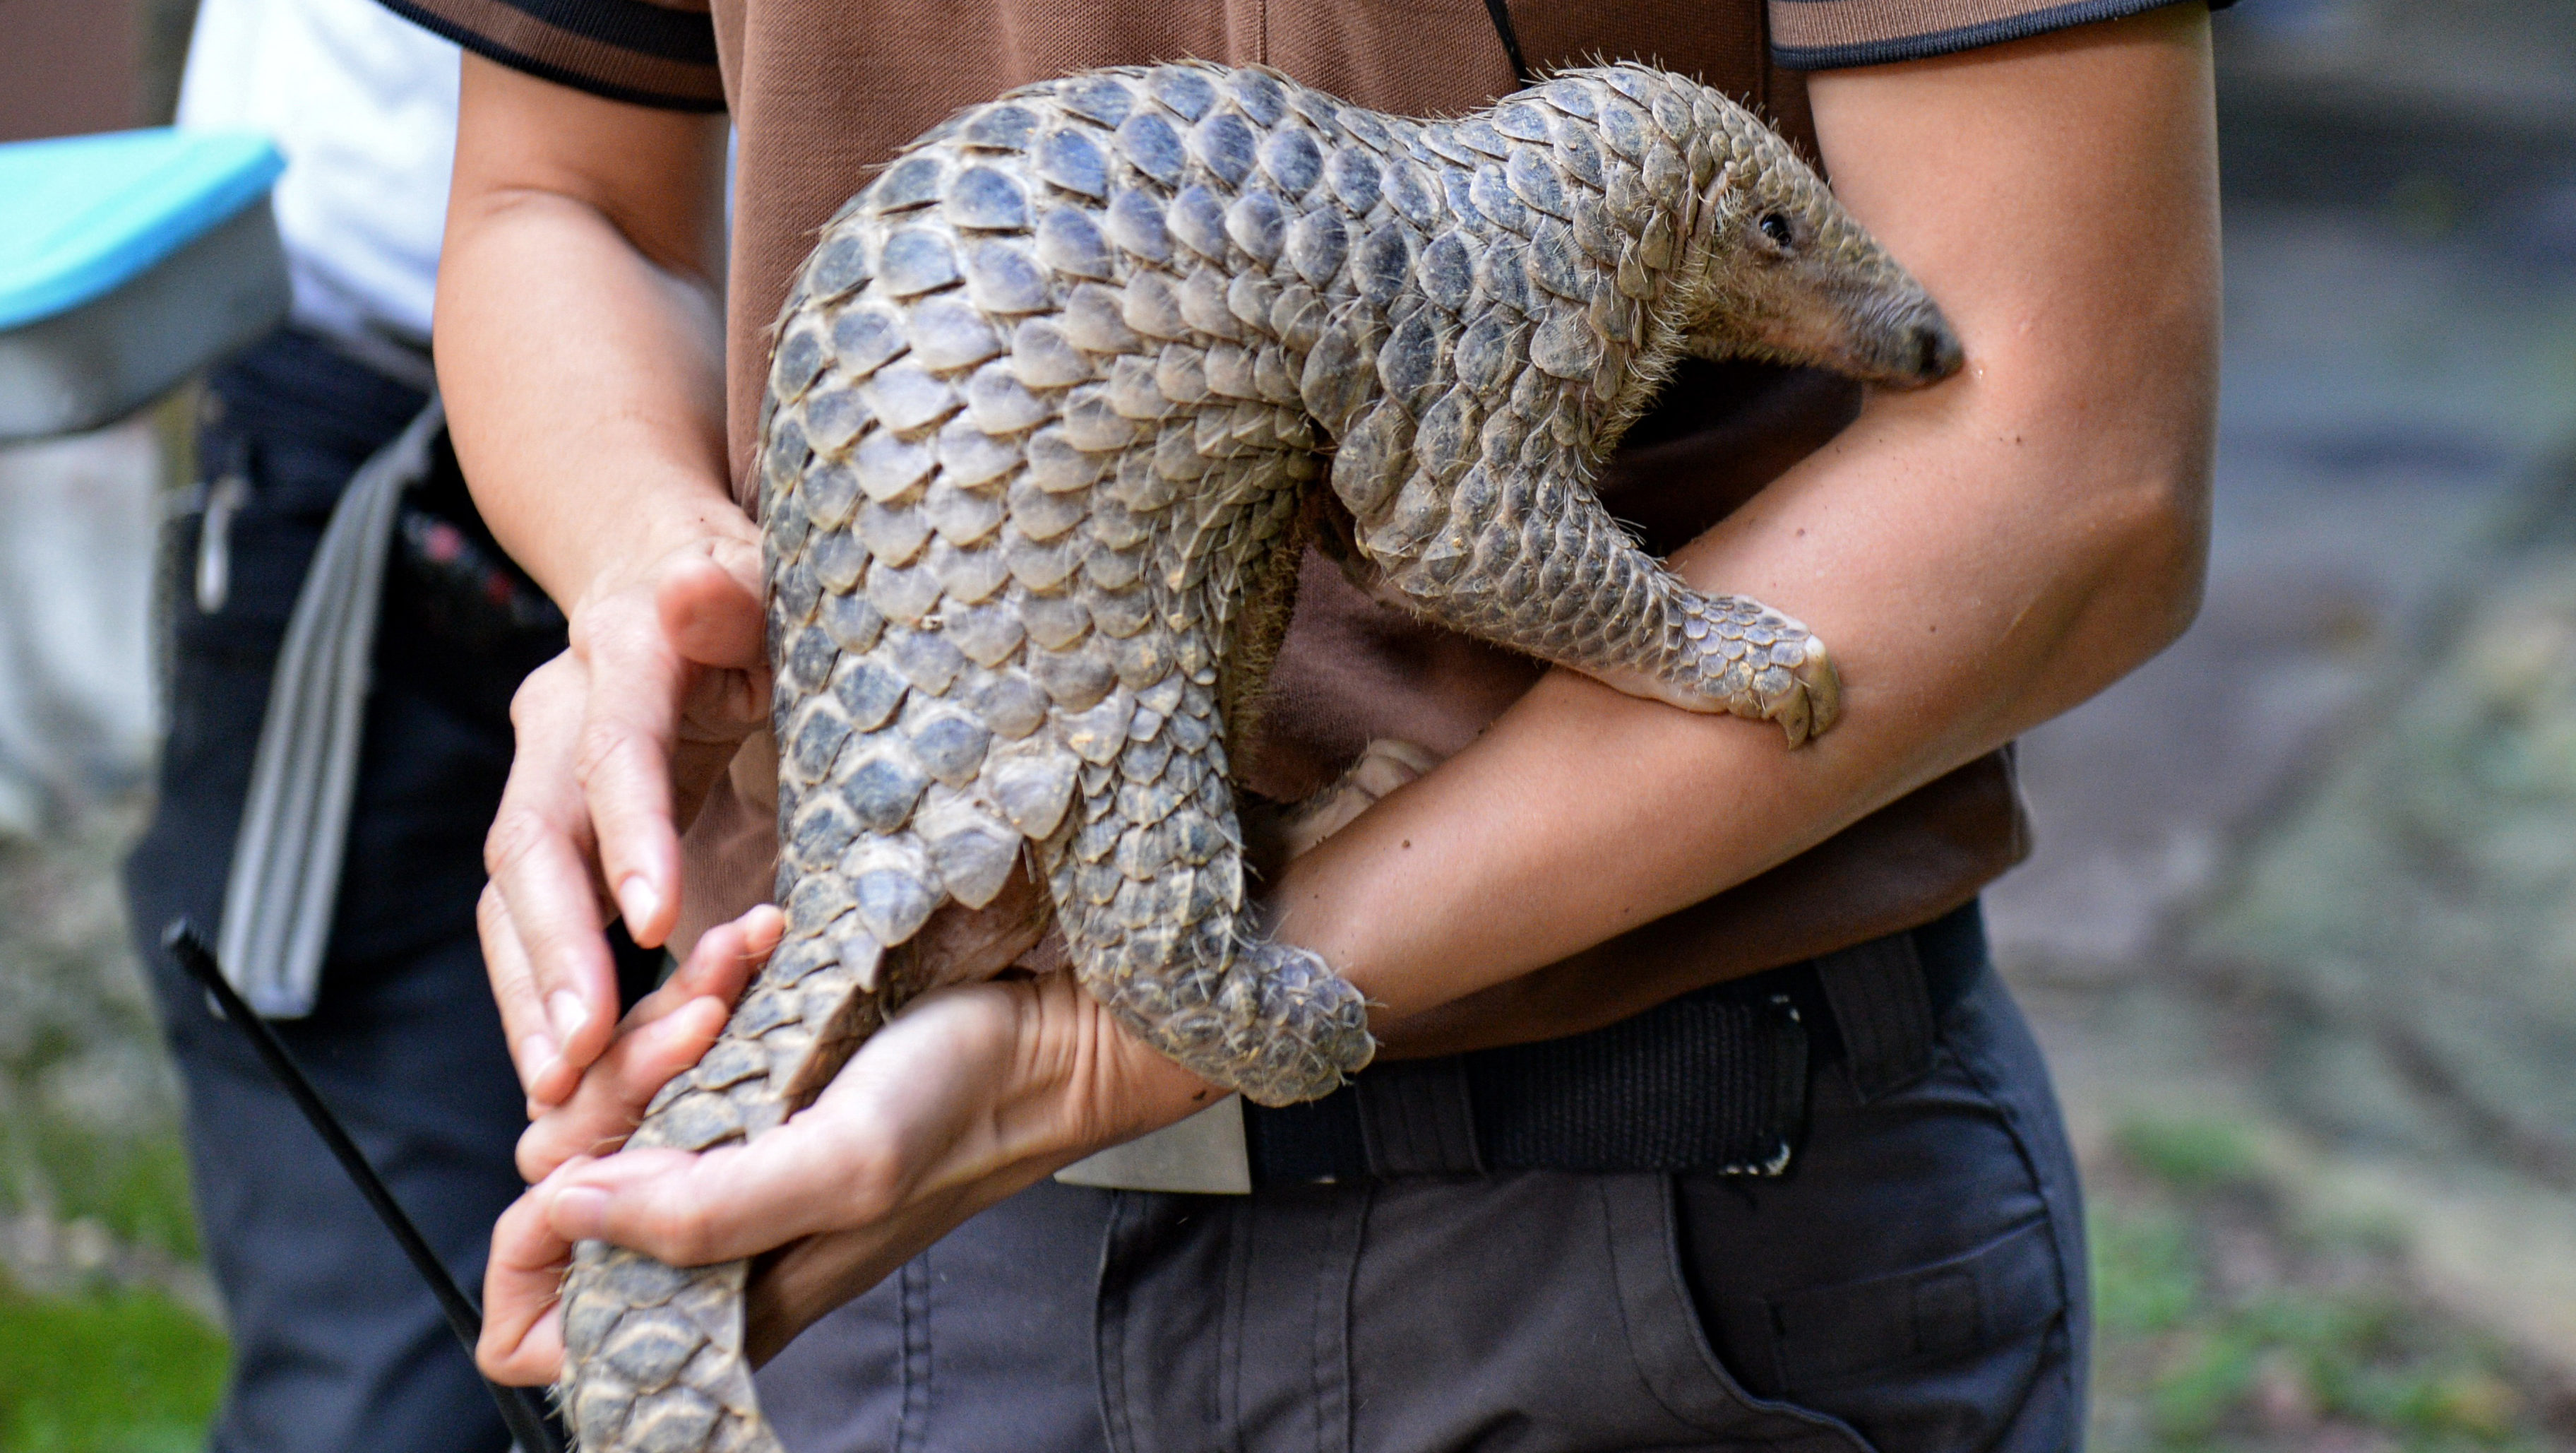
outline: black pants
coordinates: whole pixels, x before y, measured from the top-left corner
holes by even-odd
[[[157,948],[160,927],[182,912],[208,928],[217,921],[272,673],[294,598],[340,489],[362,461],[412,419],[424,398],[290,332],[270,339],[215,375],[201,450],[209,474],[238,470],[252,494],[229,528],[230,589],[220,612],[201,614],[183,585],[173,606],[169,722],[154,819],[127,866],[130,905],[186,1092],[188,1147],[203,1244],[228,1311],[235,1367],[211,1446],[246,1453],[504,1450],[509,1442],[490,1400],[426,1290],[315,1136],[241,1041]],[[400,564],[398,544],[378,641],[345,874],[315,1014],[275,1026],[457,1277],[477,1287],[493,1222],[520,1189],[511,1154],[525,1116],[474,936],[473,904],[482,882],[481,848],[511,760],[507,700],[524,672],[561,646],[561,631],[525,630],[460,651],[453,593]],[[414,499],[476,529],[451,464]],[[168,543],[183,582],[200,546],[199,524],[179,523]]]
[[[2089,1308],[2075,1171],[2040,1054],[2003,986],[1984,966],[1940,1021],[1931,1070],[1907,1086],[1866,1099],[1835,1064],[1817,1072],[1807,1134],[1789,1174],[1779,1180],[1537,1171],[1293,1186],[1234,1197],[1115,1192],[1044,1183],[970,1222],[792,1345],[760,1375],[763,1404],[798,1453],[1195,1453],[1215,1447],[1242,1453],[1611,1453],[1654,1448],[1762,1448],[1817,1453],[2063,1453],[2082,1444]]]

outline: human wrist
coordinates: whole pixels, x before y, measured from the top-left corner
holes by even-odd
[[[1027,1144],[1031,1158],[1047,1162],[1050,1170],[1173,1124],[1220,1100],[1226,1092],[1187,1070],[1130,1032],[1065,974],[1031,983],[1022,1004],[1024,1043],[1033,1046],[1030,1106],[1036,1111]]]
[[[642,590],[648,597],[660,578],[694,560],[710,560],[756,592],[759,585],[760,528],[727,496],[667,490],[601,520],[567,553],[563,599],[567,616],[577,622],[608,601]]]

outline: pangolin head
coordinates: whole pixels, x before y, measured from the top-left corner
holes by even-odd
[[[1683,348],[1703,358],[1742,357],[1821,368],[1897,389],[1927,386],[1953,374],[1964,362],[1959,337],[1924,288],[1848,215],[1816,172],[1758,116],[1712,91],[1703,91],[1693,109],[1711,134],[1693,139],[1718,151],[1715,175],[1699,197],[1690,246],[1678,262],[1687,312],[1682,320]]]

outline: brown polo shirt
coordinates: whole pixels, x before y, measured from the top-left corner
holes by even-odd
[[[729,425],[737,490],[747,502],[752,423],[768,365],[766,331],[816,230],[899,147],[958,108],[1029,82],[1094,67],[1188,57],[1266,65],[1383,112],[1422,115],[1472,110],[1516,86],[1511,60],[1484,0],[838,0],[383,0],[394,9],[501,63],[603,96],[656,107],[730,111],[738,133],[729,286]],[[1439,1030],[1397,1049],[1457,1048],[1545,1037],[1608,1022],[1695,986],[1790,962],[1926,921],[1964,902],[2026,852],[2023,819],[2001,754],[1958,771],[1765,876],[1582,957],[1442,1011]],[[1802,71],[1935,55],[2154,8],[2169,0],[1511,0],[1506,14],[1533,70],[1603,59],[1644,59],[1701,78],[1757,108],[1812,153]],[[1310,555],[1295,616],[1244,772],[1252,789],[1283,801],[1320,789],[1374,736],[1404,737],[1445,753],[1462,747],[1538,677],[1538,664],[1371,603]],[[1601,485],[1606,501],[1660,553],[1698,534],[1849,421],[1858,394],[1839,380],[1763,367],[1691,364],[1629,438]],[[761,896],[774,848],[761,808],[761,769],[740,763],[734,777],[742,802],[719,801],[692,835],[692,897],[714,913]]]

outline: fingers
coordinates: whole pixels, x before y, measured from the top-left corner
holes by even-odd
[[[542,666],[523,683],[511,706],[518,748],[485,850],[491,881],[477,912],[485,953],[515,1064],[530,1098],[541,1105],[557,1102],[607,1042],[616,1003],[614,966],[603,933],[597,883],[590,866],[591,834],[588,813],[571,767],[589,677],[581,662],[567,653]]]
[[[1428,748],[1399,738],[1377,738],[1370,741],[1350,770],[1351,778],[1377,799],[1425,775],[1438,766],[1445,758]]]
[[[581,603],[575,610],[571,650],[532,674],[512,703],[518,750],[485,851],[493,886],[478,914],[493,984],[522,1083],[537,1110],[561,1104],[609,1043],[615,1027],[615,967],[602,930],[604,895],[638,944],[651,948],[665,942],[678,915],[680,881],[675,789],[693,805],[766,711],[758,551],[745,540],[699,541],[658,563],[643,581]]]
[[[617,1149],[634,1132],[653,1096],[666,1082],[695,1065],[720,1036],[729,1006],[710,997],[687,1000],[659,1018],[621,1036],[589,1070],[568,1098],[537,1116],[517,1142],[516,1161],[522,1179],[535,1184],[573,1157],[605,1155]]]
[[[633,940],[650,948],[664,942],[678,910],[678,836],[673,820],[671,772],[683,695],[691,684],[688,665],[663,630],[659,615],[629,593],[592,606],[576,623],[574,647],[584,661],[591,683],[572,767],[596,833],[602,876]]]
[[[684,703],[672,760],[674,822],[685,833],[716,783],[730,767],[743,738],[766,723],[772,682],[767,666],[758,550],[744,542],[718,541],[708,555],[676,559],[657,585],[656,603],[663,629],[685,659],[697,664],[693,685]]]
[[[642,1251],[674,1266],[700,1265],[747,1257],[836,1225],[878,1219],[892,1206],[894,1166],[882,1143],[873,1152],[858,1146],[873,1137],[829,1135],[793,1120],[750,1143],[699,1153],[637,1147],[600,1161],[576,1162],[556,1179],[545,1203],[553,1233],[567,1240],[601,1239]]]
[[[550,1224],[566,1239],[603,1238],[681,1265],[754,1255],[814,1233],[875,1227],[888,1236],[901,1216],[929,1213],[958,1195],[988,1203],[1094,1148],[1179,1118],[1207,1097],[1208,1087],[1119,1033],[1108,1013],[1068,980],[989,982],[936,991],[913,1002],[868,1041],[812,1107],[748,1143],[697,1155],[635,1148],[556,1177]]]
[[[699,1264],[753,1255],[819,1231],[865,1227],[885,1220],[920,1183],[972,1180],[993,1156],[991,1109],[1012,1097],[1024,1066],[1017,1052],[1021,1024],[1013,992],[997,984],[925,996],[868,1041],[816,1105],[749,1143],[694,1155],[635,1148],[558,1177],[548,1213],[557,1232],[569,1239],[601,1237],[678,1265]]]
[[[610,1048],[591,1066],[567,1100],[537,1116],[517,1146],[520,1175],[533,1184],[573,1157],[602,1155],[616,1149],[632,1133],[653,1097],[667,1081],[696,1064],[715,1041],[748,980],[774,950],[783,927],[783,915],[766,904],[703,935],[686,963],[662,986],[631,1009]]]
[[[548,1080],[559,1056],[556,1043],[546,1022],[542,998],[497,883],[487,883],[477,900],[477,926],[488,975],[513,1063],[524,1089],[531,1095],[531,1114],[535,1114],[535,1087]]]
[[[650,947],[664,942],[678,913],[678,811],[694,807],[739,742],[765,720],[764,624],[758,551],[743,541],[708,541],[676,553],[656,568],[647,584],[600,601],[580,612],[574,644],[591,669],[593,686],[576,766],[597,828],[604,879],[635,941]]]
[[[740,997],[751,977],[765,965],[783,937],[786,915],[775,905],[759,904],[731,922],[719,925],[702,938],[663,989],[675,989],[687,996],[712,996],[730,1006]]]
[[[1300,856],[1342,829],[1385,796],[1430,772],[1442,759],[1428,749],[1398,738],[1373,739],[1349,769],[1335,783],[1292,807],[1280,820],[1279,833],[1290,858]]]
[[[757,1359],[963,1220],[1088,1151],[1180,1118],[1218,1093],[1121,1031],[1107,1012],[1068,979],[983,983],[940,990],[917,999],[870,1040],[814,1106],[749,1143],[697,1154],[661,1149],[629,1149],[603,1160],[570,1159],[530,1196],[551,1237],[512,1242],[512,1267],[540,1264],[550,1248],[596,1238],[636,1249],[672,1265],[703,1265],[791,1248],[765,1262],[749,1307],[747,1342]],[[514,1303],[531,1355],[533,1367],[561,1338]]]
[[[738,999],[751,978],[767,961],[783,936],[785,915],[775,906],[760,903],[730,922],[717,925],[703,933],[690,953],[663,984],[639,1001],[620,1024],[621,1035],[653,1020],[696,998],[714,998],[729,1007]]]
[[[474,1358],[483,1375],[508,1386],[548,1385],[560,1375],[563,1351],[559,1302],[560,1284],[571,1255],[572,1244],[555,1233],[547,1221],[541,1191],[531,1190],[508,1208],[496,1224],[486,1266],[482,1330]]]
[[[694,662],[746,672],[758,671],[765,665],[762,597],[764,588],[758,550],[744,542],[718,541],[706,555],[675,562],[656,587],[656,603],[665,631],[683,656]]]

